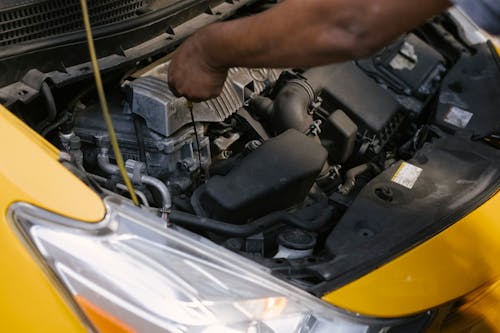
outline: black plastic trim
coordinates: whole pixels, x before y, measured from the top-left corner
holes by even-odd
[[[172,50],[184,39],[197,30],[211,23],[226,19],[235,13],[238,9],[251,4],[257,0],[242,0],[233,3],[216,1],[212,2],[198,1],[191,1],[189,6],[185,5],[182,10],[172,12],[167,16],[155,22],[149,21],[141,26],[114,34],[96,34],[96,48],[98,52],[100,69],[104,72],[128,66],[153,55]],[[41,83],[49,79],[57,88],[92,77],[91,65],[88,61],[88,52],[86,43],[82,34],[77,41],[58,41],[57,45],[37,49],[33,51],[6,58],[0,58],[0,101],[4,105],[8,107],[17,102],[28,103],[38,96]],[[162,11],[158,11],[154,17],[161,16]]]

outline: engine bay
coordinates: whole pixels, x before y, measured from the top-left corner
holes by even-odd
[[[167,82],[168,62],[158,61],[107,78],[107,90],[112,118],[129,175],[143,207],[163,217],[167,226],[185,228],[267,267],[279,276],[317,295],[349,282],[398,254],[444,229],[494,191],[498,187],[500,161],[498,128],[500,116],[495,107],[500,101],[498,90],[498,60],[492,45],[471,46],[466,43],[449,16],[443,15],[401,38],[368,59],[307,69],[231,69],[222,94],[217,98],[188,107],[187,101],[171,94]],[[115,161],[97,98],[91,86],[80,84],[66,87],[55,93],[45,83],[38,101],[14,107],[19,115],[65,153],[66,163],[85,181],[104,192],[129,197]],[[46,105],[48,115],[32,115],[35,103]]]

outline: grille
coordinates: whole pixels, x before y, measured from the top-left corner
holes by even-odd
[[[0,47],[14,45],[33,41],[49,37],[52,37],[84,29],[81,13],[79,0],[50,0],[39,3],[8,10],[0,12]],[[149,2],[148,0],[92,0],[88,2],[90,19],[93,27],[101,26],[121,22],[137,16],[139,11],[147,6]]]

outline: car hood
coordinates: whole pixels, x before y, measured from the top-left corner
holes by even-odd
[[[88,54],[79,1],[31,0],[33,1],[0,1],[0,76],[0,104],[8,106],[17,101],[26,103],[35,98],[42,82],[49,79],[58,87],[90,77],[91,73]],[[246,0],[230,3],[222,1],[178,0],[105,0],[101,1],[89,1],[89,9],[101,70],[105,72],[119,67],[123,67],[149,57],[155,57],[171,50],[189,35],[198,29],[210,23],[227,18],[237,10],[254,0]]]

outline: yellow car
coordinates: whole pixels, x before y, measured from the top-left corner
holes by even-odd
[[[231,69],[221,97],[193,105],[169,92],[166,77],[169,55],[184,38],[202,26],[218,20],[247,15],[266,9],[270,4],[248,0],[220,1],[101,0],[89,2],[98,56],[116,134],[133,187],[129,191],[116,160],[95,89],[78,1],[0,1],[0,190],[0,332],[227,332],[311,332],[376,333],[449,332],[500,332],[500,112],[500,59],[492,42],[459,10],[453,9],[415,29],[366,60],[308,69]]]

